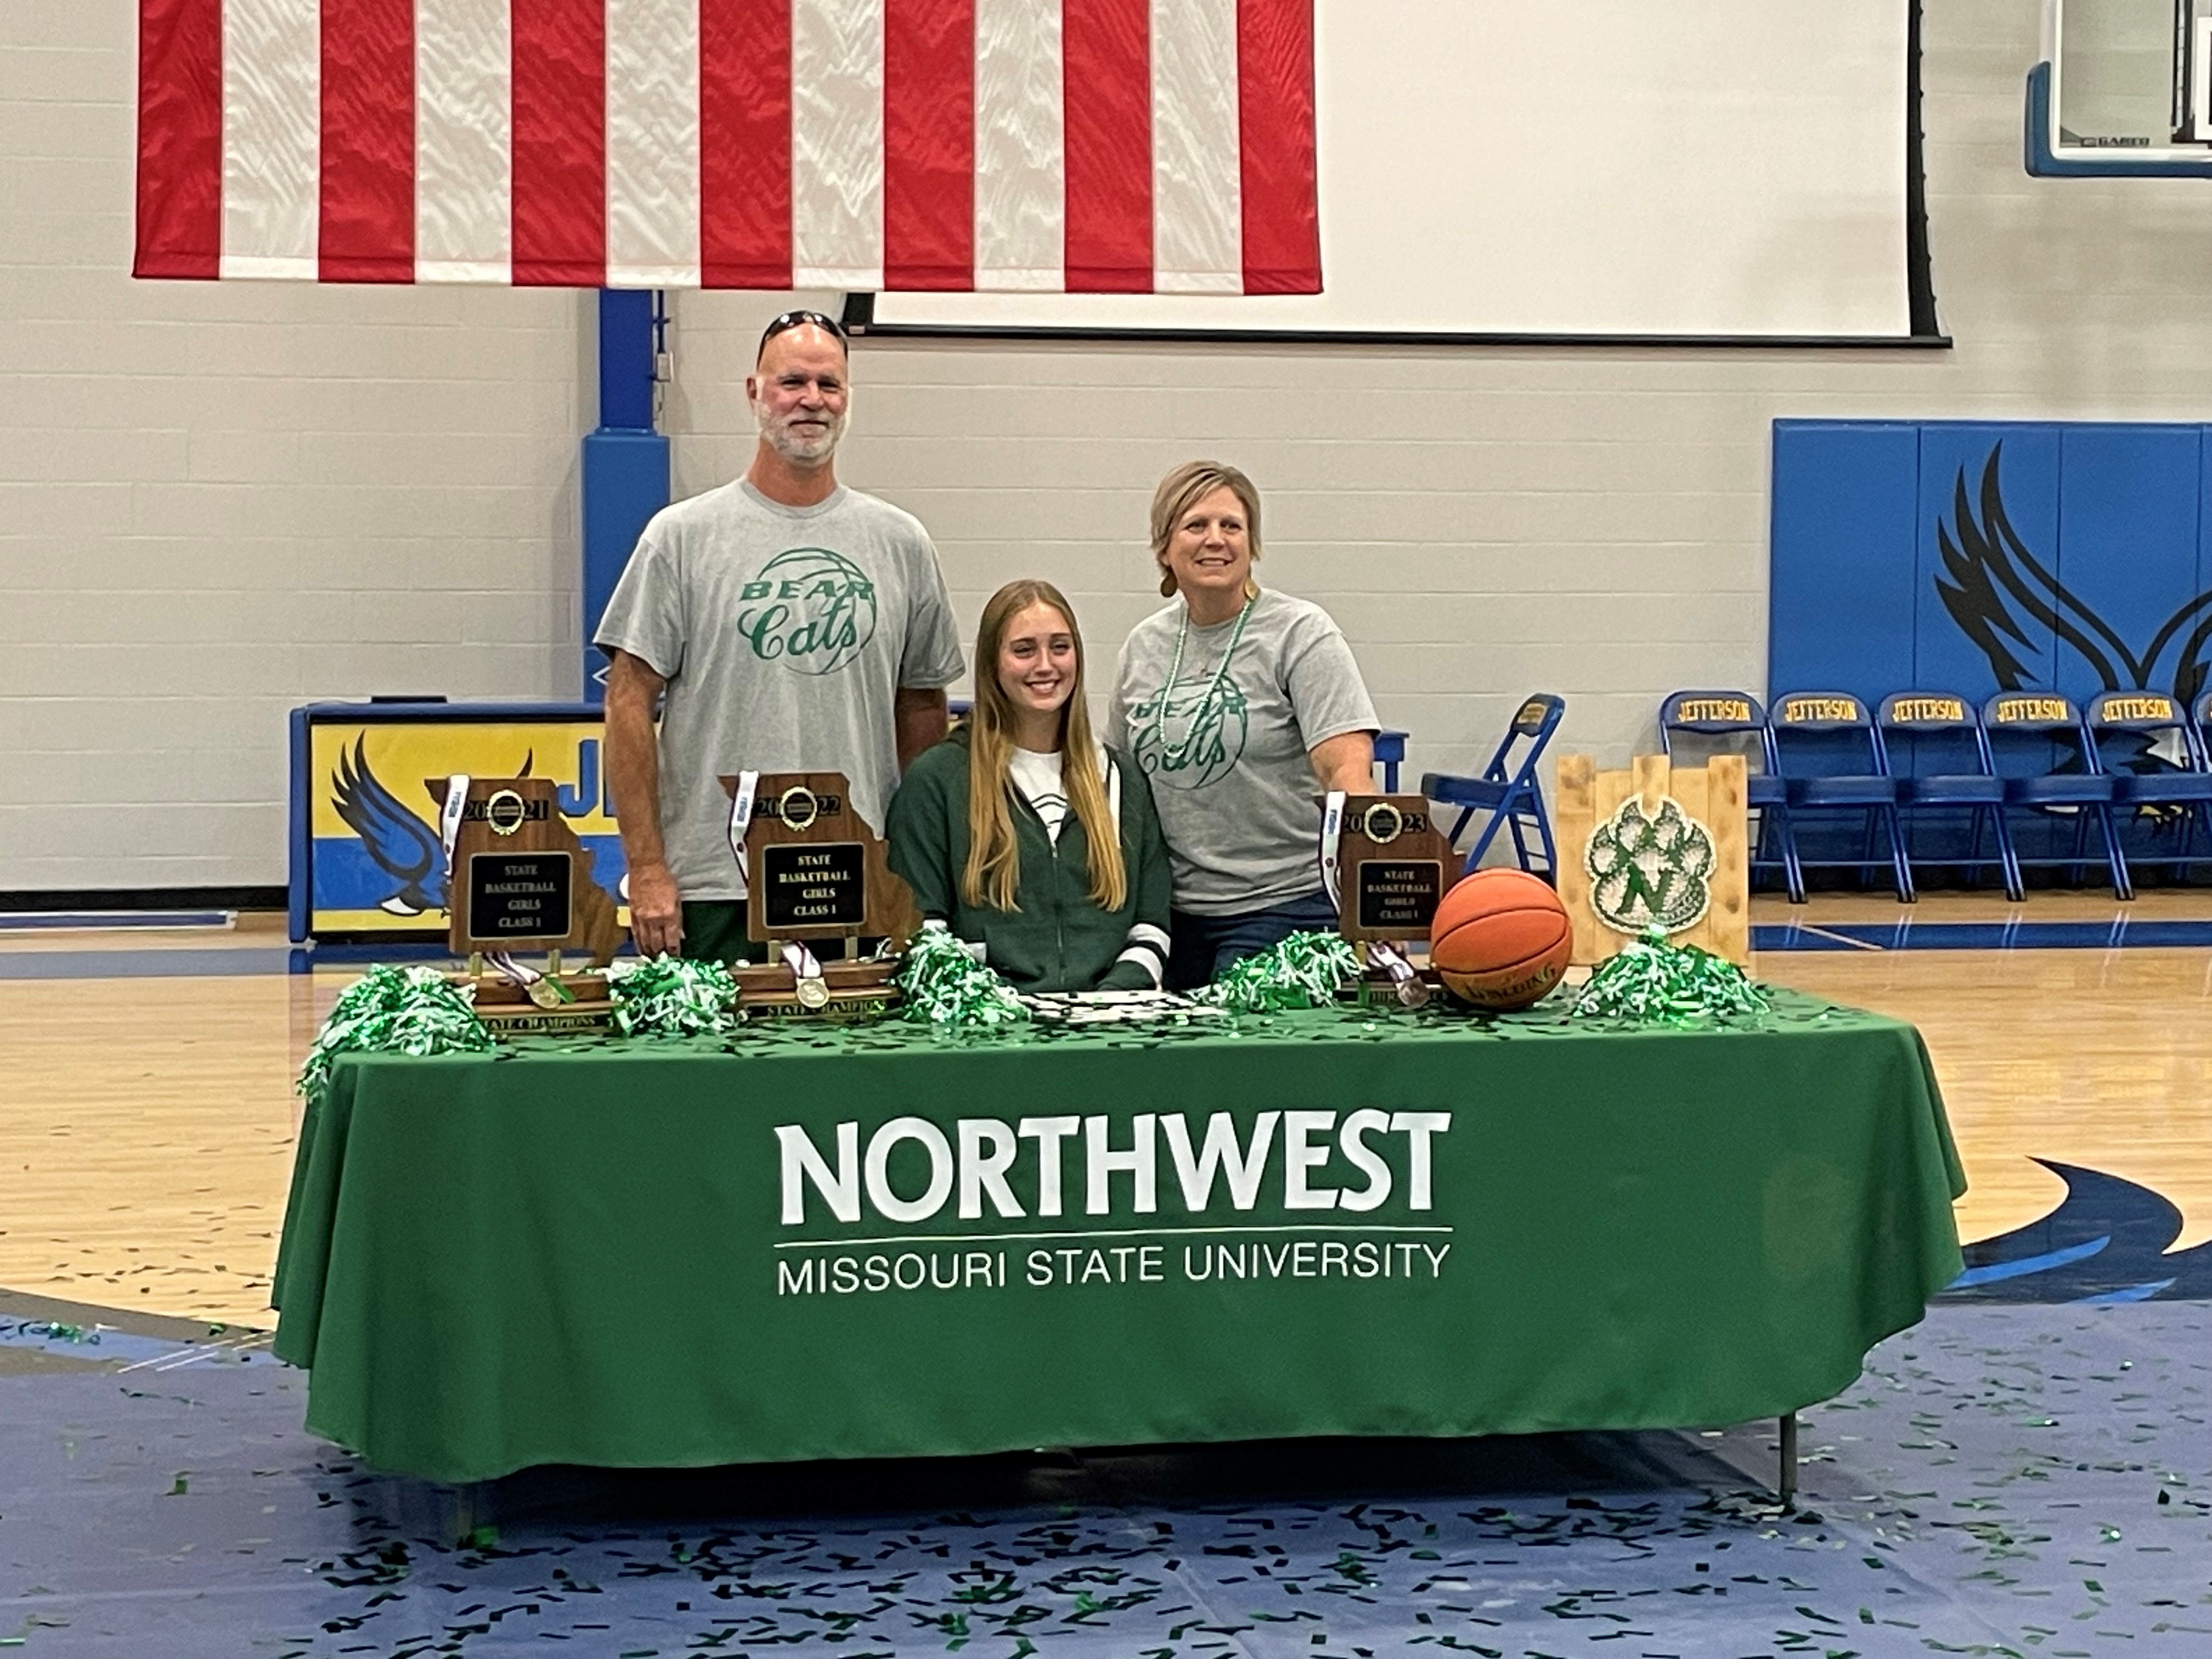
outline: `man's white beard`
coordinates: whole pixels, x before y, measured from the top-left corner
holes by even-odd
[[[819,435],[801,440],[760,404],[756,402],[753,410],[759,435],[777,454],[787,462],[804,465],[818,464],[833,456],[847,428],[848,415],[842,414],[825,416],[825,425]]]

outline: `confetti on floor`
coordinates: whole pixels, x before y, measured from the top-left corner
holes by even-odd
[[[0,1375],[0,1640],[27,1656],[159,1653],[166,1659],[548,1655],[630,1659],[682,1654],[1157,1659],[1530,1659],[1968,1654],[2084,1659],[2212,1653],[2212,1304],[2150,1303],[2111,1308],[1949,1306],[1876,1351],[1853,1391],[1805,1415],[1801,1504],[1785,1510],[1751,1477],[1771,1471],[1772,1424],[1708,1434],[1598,1434],[1459,1443],[1340,1441],[670,1474],[535,1470],[488,1489],[469,1545],[453,1494],[374,1476],[301,1429],[306,1378],[265,1363]]]

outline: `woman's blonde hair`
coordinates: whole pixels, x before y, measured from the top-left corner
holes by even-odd
[[[1127,872],[1091,732],[1084,683],[1085,647],[1073,611],[1058,588],[1042,580],[1024,580],[1004,586],[986,604],[979,627],[975,655],[975,697],[969,722],[970,750],[968,816],[970,845],[962,878],[963,896],[969,905],[1016,912],[1020,855],[1013,823],[1014,789],[1010,773],[1014,721],[1012,705],[1000,680],[1000,648],[1010,622],[1030,605],[1045,605],[1059,612],[1075,643],[1073,686],[1061,711],[1060,741],[1063,790],[1087,840],[1091,900],[1106,911],[1117,911],[1127,902]]]
[[[1176,580],[1166,563],[1166,554],[1177,525],[1196,502],[1224,486],[1234,492],[1244,510],[1249,548],[1255,562],[1261,556],[1261,504],[1258,489],[1241,470],[1223,463],[1200,460],[1184,463],[1170,472],[1157,489],[1151,508],[1152,552],[1161,571],[1160,591],[1164,597],[1173,597],[1177,590]],[[1256,584],[1248,581],[1248,597],[1256,590]]]

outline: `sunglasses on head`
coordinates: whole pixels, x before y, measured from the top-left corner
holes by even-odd
[[[768,342],[781,333],[802,325],[817,325],[829,332],[843,345],[848,343],[846,331],[836,320],[817,310],[795,309],[779,314],[768,323],[760,339],[759,349],[763,351]]]

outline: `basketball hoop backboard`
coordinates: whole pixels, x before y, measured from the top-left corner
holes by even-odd
[[[2212,0],[2045,0],[2042,59],[2028,76],[2025,161],[2029,173],[2048,177],[2123,176],[2212,177]]]

